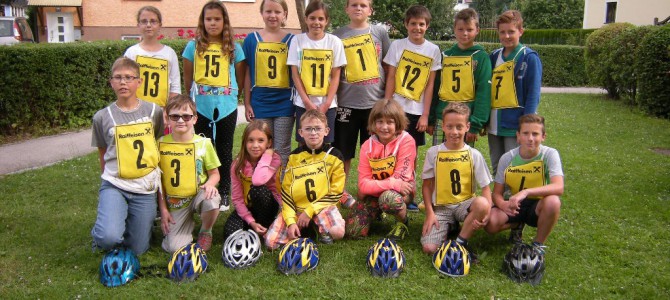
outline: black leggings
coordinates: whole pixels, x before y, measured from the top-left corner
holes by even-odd
[[[232,151],[234,135],[237,119],[237,109],[224,118],[215,123],[216,129],[216,139],[213,138],[213,128],[209,126],[211,121],[198,112],[198,119],[194,127],[195,132],[199,134],[201,133],[212,140],[221,164],[218,170],[221,178],[219,184],[218,189],[221,196],[230,199],[230,193],[231,181],[229,176],[232,162]],[[215,111],[214,117],[215,119],[219,116]]]
[[[252,186],[249,191],[249,209],[256,222],[266,228],[269,228],[276,218],[279,211],[279,206],[272,193],[265,185],[260,186]],[[240,229],[247,230],[251,227],[238,215],[236,211],[232,211],[224,226],[224,242],[231,234]]]

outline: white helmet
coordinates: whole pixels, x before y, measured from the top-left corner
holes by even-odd
[[[259,236],[252,230],[244,230],[240,229],[229,236],[223,244],[222,258],[225,266],[234,269],[241,269],[255,265],[258,261],[262,253],[261,246],[261,242]]]

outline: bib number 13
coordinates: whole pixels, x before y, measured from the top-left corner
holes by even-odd
[[[159,88],[160,76],[158,73],[154,72],[145,71],[142,75],[143,75],[144,83],[144,96],[158,97]],[[153,87],[149,88],[149,84],[151,80]]]

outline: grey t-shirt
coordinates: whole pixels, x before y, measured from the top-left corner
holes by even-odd
[[[538,155],[543,161],[546,167],[550,179],[552,176],[564,176],[562,169],[561,159],[557,150],[553,148],[542,145],[540,145],[540,154]],[[517,147],[504,154],[500,159],[497,172],[495,178],[495,182],[501,184],[505,185],[505,169],[509,167],[514,157],[525,162],[530,162],[537,159],[537,157],[527,160],[524,159],[519,156],[519,147]]]
[[[92,122],[92,139],[91,146],[99,148],[107,148],[103,158],[105,163],[102,178],[110,182],[120,188],[127,190],[132,189],[125,184],[136,187],[142,184],[136,179],[130,180],[120,179],[118,169],[116,147],[114,136],[114,132],[115,125],[130,124],[152,121],[155,139],[163,135],[163,114],[162,110],[158,105],[140,100],[140,105],[135,109],[126,113],[120,109],[113,103],[107,107],[98,111],[93,117]],[[138,181],[134,184],[130,181]],[[125,180],[125,183],[120,182]]]
[[[345,73],[342,69],[338,91],[337,92],[338,106],[357,109],[370,109],[376,102],[384,97],[385,79],[385,74],[382,65],[382,59],[386,54],[390,46],[390,40],[387,31],[383,26],[375,25],[370,25],[370,27],[365,29],[352,29],[347,26],[342,27],[334,31],[333,34],[341,39],[369,33],[372,35],[378,58],[377,65],[379,69],[380,78],[368,80],[351,84],[346,81]],[[356,61],[348,64],[360,63]]]

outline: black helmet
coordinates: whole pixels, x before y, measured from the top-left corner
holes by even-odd
[[[528,282],[532,285],[536,285],[541,282],[544,272],[545,266],[543,253],[531,245],[525,244],[516,244],[505,257],[503,263],[503,271],[507,274],[509,278],[518,283]]]

